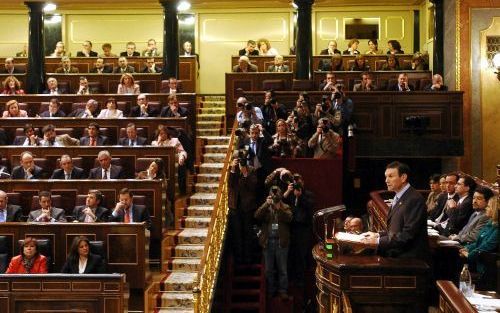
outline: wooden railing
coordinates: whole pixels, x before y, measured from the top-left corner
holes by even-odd
[[[211,309],[216,281],[219,270],[221,254],[223,248],[227,225],[228,203],[228,183],[229,167],[235,143],[235,131],[238,126],[234,123],[228,150],[225,159],[216,199],[212,213],[207,238],[205,242],[204,253],[202,257],[200,266],[201,270],[198,274],[197,280],[193,289],[194,299],[194,313],[208,313]]]

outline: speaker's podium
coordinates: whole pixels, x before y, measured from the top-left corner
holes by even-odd
[[[318,290],[317,300],[320,313],[361,313],[427,312],[426,295],[428,287],[428,265],[424,262],[412,259],[405,259],[385,258],[374,255],[341,255],[334,250],[333,257],[326,255],[332,251],[326,251],[323,245],[318,244],[313,249],[313,256],[317,263],[316,272],[316,283]]]

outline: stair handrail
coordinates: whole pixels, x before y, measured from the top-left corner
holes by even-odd
[[[216,199],[214,205],[209,226],[203,254],[201,259],[200,270],[195,281],[193,291],[194,313],[209,313],[213,302],[214,289],[220,264],[221,254],[223,247],[227,226],[228,202],[228,174],[235,143],[235,132],[237,128],[237,121],[235,121],[232,130],[229,145],[224,161]]]

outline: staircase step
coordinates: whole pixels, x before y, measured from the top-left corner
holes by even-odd
[[[210,223],[211,219],[210,217],[198,217],[188,216],[184,216],[180,218],[180,223],[181,227],[188,228],[208,228]]]
[[[193,292],[162,292],[158,294],[157,301],[157,305],[163,309],[176,308],[193,308]]]
[[[200,258],[172,258],[174,259],[170,259],[166,262],[166,266],[165,270],[169,271],[180,272],[196,272],[200,270],[200,266],[201,260]]]
[[[172,230],[168,230],[165,235],[166,246],[173,246],[179,244],[204,244],[207,236],[208,230],[207,228],[184,228],[186,229]]]
[[[219,126],[218,128],[211,128],[201,129],[197,128],[196,133],[197,137],[202,136],[216,136],[220,135],[222,130],[221,130]]]
[[[197,258],[201,258],[203,254],[204,250],[204,245],[184,244],[180,245],[174,246],[167,246],[164,251],[166,258],[180,257]]]
[[[225,159],[226,155],[225,153],[204,153],[203,156],[203,162],[210,163],[223,163]]]
[[[188,200],[190,205],[214,205],[217,195],[212,193],[195,193]]]
[[[195,189],[198,194],[198,192],[203,193],[215,193],[215,195],[218,191],[219,185],[218,181],[217,183],[196,183],[195,185]]]
[[[223,121],[224,115],[225,114],[207,113],[202,113],[197,115],[197,123],[205,122],[220,123]]]
[[[202,101],[204,102],[200,103],[200,107],[205,108],[209,107],[212,108],[225,108],[225,100],[223,101]]]
[[[206,173],[208,174],[197,174],[196,177],[196,182],[201,183],[217,183],[220,181],[221,175],[220,173],[214,174],[210,174]]]
[[[186,291],[190,292],[193,288],[198,274],[189,272],[170,272],[164,277],[160,283],[160,291]]]
[[[195,123],[197,123],[197,128],[200,129],[211,129],[220,128],[222,125],[222,121],[203,120],[199,120]]]
[[[198,116],[201,114],[218,114],[225,115],[225,107],[200,107],[198,111]]]
[[[191,205],[187,207],[187,210],[186,215],[191,216],[201,216],[210,217],[212,213],[213,209],[213,206],[207,205]]]
[[[202,163],[199,168],[200,169],[200,173],[205,174],[220,174],[224,165],[223,163],[218,163],[212,164],[206,163]]]
[[[203,148],[204,152],[207,153],[222,153],[226,154],[226,153],[228,149],[228,144],[224,144],[226,145],[205,145]]]
[[[217,135],[217,136],[203,135],[197,136],[197,138],[205,140],[205,144],[210,145],[221,145],[223,144],[228,145],[230,140],[230,137],[228,136],[221,136]]]

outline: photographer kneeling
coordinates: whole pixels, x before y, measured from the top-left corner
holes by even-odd
[[[330,129],[328,119],[324,118],[319,120],[316,133],[312,136],[308,142],[308,147],[314,150],[314,158],[319,159],[332,159],[336,157],[337,153],[338,146],[340,142],[340,135]]]

